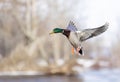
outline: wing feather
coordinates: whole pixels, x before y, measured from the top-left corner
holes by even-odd
[[[106,24],[105,24],[102,26],[96,28],[90,29],[86,29],[79,33],[78,34],[80,37],[80,41],[84,41],[95,36],[99,35],[107,30],[109,25],[107,22]]]
[[[68,30],[73,31],[77,31],[78,30],[75,25],[72,21],[70,21],[67,27]]]

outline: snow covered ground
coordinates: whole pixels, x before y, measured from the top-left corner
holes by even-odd
[[[5,72],[0,72],[0,76],[27,76],[38,75],[42,75],[44,74],[36,71],[15,71],[11,72],[7,71]]]

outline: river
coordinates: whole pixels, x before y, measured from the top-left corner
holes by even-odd
[[[39,75],[33,76],[0,76],[0,82],[120,82],[120,69],[103,69],[99,70],[90,70],[80,73],[82,74],[72,76],[58,75],[51,75],[43,76]]]

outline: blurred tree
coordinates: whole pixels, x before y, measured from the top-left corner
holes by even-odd
[[[15,70],[24,70],[29,69],[43,71],[47,73],[64,73],[73,72],[72,68],[76,65],[79,65],[76,60],[81,57],[79,57],[75,55],[71,56],[71,46],[67,40],[64,36],[58,34],[58,35],[49,36],[49,30],[50,30],[55,27],[66,28],[69,19],[73,18],[72,17],[71,13],[74,12],[74,8],[71,8],[71,5],[76,4],[79,0],[73,1],[75,0],[67,0],[65,1],[59,0],[12,0],[0,0],[0,50],[0,54],[5,55],[11,55],[2,60],[5,62],[6,60],[6,65],[11,63],[11,68],[15,68]],[[87,58],[85,59],[91,58],[91,55],[95,50],[96,60],[100,57],[102,53],[101,54],[102,49],[100,45],[100,39],[96,40],[98,41],[91,42],[87,42],[84,44],[85,56],[80,58]],[[115,57],[117,58],[118,57],[119,47],[117,44],[113,50],[113,53],[116,53]],[[22,65],[20,64],[24,62],[24,65],[19,69],[16,64],[20,65]],[[0,65],[4,65],[3,63]],[[6,69],[10,69],[9,67]],[[118,61],[119,63],[119,58]],[[31,67],[34,66],[36,67]]]
[[[48,6],[50,11],[46,18],[43,20],[41,20],[42,16],[38,14],[37,8],[36,4],[40,2],[38,1],[44,1],[42,0],[27,0],[23,1],[17,0],[5,0],[0,2],[4,7],[1,7],[0,11],[2,12],[0,15],[4,15],[0,17],[0,24],[2,27],[0,28],[4,30],[1,31],[1,37],[3,37],[3,39],[1,41],[3,45],[0,45],[2,54],[10,54],[10,56],[9,56],[4,59],[3,60],[0,66],[2,67],[1,70],[2,70],[6,69],[3,63],[4,62],[6,62],[6,66],[7,64],[12,65],[6,68],[9,70],[13,70],[11,69],[20,70],[25,70],[29,68],[30,71],[30,69],[34,70],[37,68],[35,68],[36,67],[39,68],[40,71],[43,71],[49,73],[69,73],[73,72],[72,67],[76,65],[78,65],[76,61],[76,57],[75,56],[71,58],[70,57],[70,48],[69,44],[67,40],[63,40],[66,38],[60,35],[56,35],[52,37],[51,38],[48,34],[48,30],[50,30],[50,27],[57,27],[58,23],[59,25],[60,23],[61,27],[65,25],[66,24],[65,20],[59,20],[66,18],[67,9],[60,11],[58,4],[58,2],[54,4],[54,0],[46,1],[46,3]],[[19,68],[16,66],[20,64],[20,66],[23,61],[24,63],[23,67],[19,69]],[[40,62],[43,60],[46,66],[47,67],[42,66]],[[24,61],[24,57],[26,58]],[[40,7],[39,5],[38,9]],[[36,66],[32,67],[30,66]],[[10,42],[11,40],[11,44]],[[8,50],[7,48],[8,46]]]

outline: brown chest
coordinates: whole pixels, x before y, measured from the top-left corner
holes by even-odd
[[[63,36],[64,34],[68,39],[70,35],[70,30],[65,29],[63,32]]]

